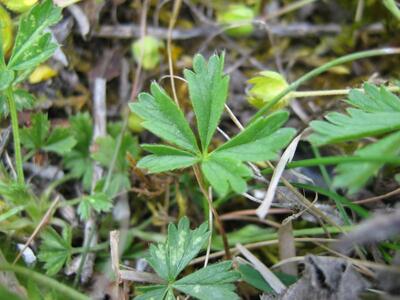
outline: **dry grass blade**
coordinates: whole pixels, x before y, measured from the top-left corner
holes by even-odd
[[[120,270],[119,272],[121,280],[126,280],[136,282],[152,283],[159,284],[161,284],[165,282],[159,277],[155,274],[146,272],[141,272],[134,270]]]
[[[33,240],[40,231],[48,222],[52,215],[54,209],[58,204],[60,200],[59,196],[56,197],[56,198],[50,206],[43,217],[40,222],[26,242],[19,252],[13,263],[14,264],[18,261],[21,256]]]
[[[247,260],[251,262],[256,270],[259,271],[262,276],[277,294],[281,294],[286,288],[284,284],[275,276],[275,274],[270,271],[261,261],[242,245],[237,243],[236,247]]]
[[[301,133],[293,140],[284,152],[273,174],[271,181],[264,199],[262,203],[258,208],[256,213],[259,218],[264,219],[268,213],[274,197],[280,179],[287,163],[291,161],[295,153],[298,144],[302,136]]]

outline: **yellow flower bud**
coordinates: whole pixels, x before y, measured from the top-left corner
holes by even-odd
[[[3,48],[3,52],[6,53],[11,49],[13,41],[12,21],[7,11],[0,5],[0,25],[2,38]]]
[[[238,25],[238,27],[232,28],[226,31],[227,34],[233,37],[242,37],[250,35],[253,31],[253,26],[250,22],[255,18],[254,11],[250,8],[244,5],[238,4],[229,5],[227,9],[219,12],[217,12],[217,19],[220,24],[229,26],[231,25],[249,22],[248,24]]]
[[[144,129],[142,125],[143,119],[139,117],[136,113],[131,112],[129,115],[128,120],[128,127],[131,131],[135,133],[139,133],[143,131]]]
[[[39,1],[37,0],[0,0],[7,8],[15,12],[21,13],[26,11],[28,10]]]
[[[132,53],[136,61],[142,65],[143,69],[148,70],[154,69],[160,62],[161,58],[160,52],[159,50],[164,47],[163,43],[154,37],[150,36],[144,36],[144,37],[136,41],[132,45]]]
[[[252,88],[248,92],[248,102],[257,108],[261,108],[270,101],[281,92],[288,87],[288,83],[282,75],[276,72],[272,71],[263,71],[259,73],[259,75],[248,80],[248,83],[253,84]],[[288,105],[290,101],[290,95],[288,95],[280,100],[272,109],[279,109],[284,107]]]

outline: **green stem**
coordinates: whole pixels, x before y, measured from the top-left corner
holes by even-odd
[[[325,165],[319,164],[318,166],[320,170],[322,176],[327,186],[331,189],[332,181],[326,168],[325,169]],[[311,148],[314,155],[316,159],[321,159],[320,151],[319,150],[317,146],[311,145]]]
[[[24,181],[23,165],[21,152],[20,141],[19,129],[18,118],[17,112],[16,105],[12,88],[8,88],[7,91],[7,98],[11,119],[12,128],[13,134],[14,147],[15,155],[15,159],[17,175],[17,180],[19,184],[24,184],[25,180]]]
[[[11,271],[28,278],[33,280],[36,282],[56,291],[70,299],[79,300],[89,300],[90,298],[63,284],[58,281],[46,276],[28,269],[16,265],[6,264],[0,264],[0,270],[7,271]]]
[[[269,102],[264,105],[252,118],[249,123],[253,122],[258,118],[266,113],[276,104],[283,98],[290,93],[296,90],[301,85],[307,81],[317,76],[335,66],[339,65],[356,60],[365,58],[369,57],[378,56],[400,54],[400,48],[382,48],[384,49],[370,50],[358,52],[340,57],[329,62],[305,74],[298,79],[292,83],[284,90],[276,96]]]
[[[104,250],[108,248],[109,246],[109,242],[107,241],[102,243],[101,243],[89,248],[85,247],[77,247],[72,249],[71,253],[74,254],[79,254],[85,252],[85,251],[90,252],[95,252]]]
[[[363,91],[363,89],[335,89],[333,90],[326,90],[306,91],[294,91],[289,93],[290,98],[301,98],[318,97],[331,96],[335,96],[348,95],[351,90],[354,90]],[[398,92],[400,91],[400,87],[396,86],[390,86],[386,89],[392,92]]]
[[[326,157],[323,157],[310,159],[306,159],[292,162],[287,164],[286,168],[288,169],[302,167],[311,167],[323,165],[333,165],[341,163],[352,163],[356,162],[375,163],[386,163],[396,165],[400,165],[400,157],[392,156],[386,156],[388,157],[382,156],[330,156]],[[261,171],[264,175],[273,173],[273,169],[267,168]]]

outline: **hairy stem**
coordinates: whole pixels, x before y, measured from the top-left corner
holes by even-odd
[[[19,129],[18,118],[15,100],[13,92],[11,87],[7,89],[7,97],[8,105],[10,113],[12,127],[14,147],[17,176],[17,180],[19,184],[24,184],[25,180],[24,181],[23,165],[21,151],[20,140]]]
[[[231,254],[230,250],[227,236],[219,216],[216,210],[213,205],[212,201],[209,196],[205,187],[204,184],[201,173],[198,166],[196,164],[193,168],[197,181],[202,192],[204,196],[207,200],[209,205],[209,209],[211,210],[213,214],[215,219],[215,223],[221,236],[223,242],[225,253],[225,255],[227,259],[231,259]]]

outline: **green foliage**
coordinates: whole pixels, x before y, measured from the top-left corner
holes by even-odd
[[[399,22],[400,20],[400,10],[395,0],[383,0],[382,2],[386,7]]]
[[[83,197],[78,207],[78,213],[83,220],[88,220],[88,219],[90,215],[90,210],[92,209],[99,213],[103,212],[107,212],[111,210],[112,206],[111,198],[106,194],[101,192],[99,192]]]
[[[337,187],[349,187],[349,193],[354,193],[365,185],[372,176],[376,175],[379,170],[383,165],[382,163],[366,162],[362,163],[342,163],[337,166],[336,170],[337,174],[334,179],[333,184]],[[400,154],[400,132],[396,132],[374,143],[368,145],[354,152],[354,155],[359,156],[376,156],[380,155],[385,156],[394,156]]]
[[[252,176],[252,171],[243,163],[248,161],[255,162],[266,160],[275,159],[279,150],[286,146],[292,138],[295,132],[293,129],[278,129],[288,120],[288,113],[281,111],[267,117],[263,117],[256,121],[235,137],[215,150],[209,153],[208,149],[221,117],[228,94],[229,77],[223,73],[224,56],[213,55],[208,62],[200,55],[196,55],[193,62],[194,71],[185,70],[184,74],[188,82],[190,98],[196,117],[200,148],[197,142],[196,138],[182,112],[167,94],[154,82],[151,87],[151,94],[145,93],[140,94],[138,102],[130,106],[131,110],[144,120],[143,126],[158,136],[175,146],[155,145],[143,145],[143,148],[152,154],[141,159],[138,163],[139,167],[147,169],[152,173],[163,172],[191,166],[198,163],[205,177],[216,191],[223,197],[231,190],[241,194],[247,190],[246,180]]]
[[[195,230],[191,230],[189,226],[189,220],[185,217],[179,221],[178,226],[170,224],[168,228],[168,235],[165,243],[150,246],[149,254],[147,260],[152,267],[160,277],[166,281],[165,284],[142,288],[144,293],[134,299],[175,299],[173,291],[175,289],[197,299],[207,300],[216,299],[239,299],[234,290],[233,282],[239,279],[239,275],[236,271],[232,271],[232,262],[228,261],[211,265],[178,280],[177,277],[189,263],[199,252],[207,240],[210,234],[207,229],[207,224],[205,223]]]
[[[39,151],[54,152],[61,155],[69,151],[73,148],[77,141],[70,134],[68,130],[69,129],[57,127],[50,130],[50,123],[47,114],[39,113],[32,115],[32,123],[30,127],[26,127],[21,130],[21,141],[24,147],[30,150]]]
[[[143,144],[142,147],[145,150],[153,154],[145,157],[138,162],[137,166],[140,168],[147,168],[150,172],[155,173],[174,170],[175,169],[188,167],[194,164],[200,160],[188,152],[180,149],[169,146],[163,145],[159,145]]]
[[[354,90],[349,94],[348,103],[357,108],[347,108],[347,114],[335,112],[330,113],[325,117],[328,121],[312,121],[310,125],[314,132],[309,138],[312,143],[318,146],[349,141],[360,138],[374,136],[394,131],[400,129],[400,99],[389,91],[384,87],[379,88],[370,84],[364,84],[364,93]]]
[[[59,272],[64,265],[70,261],[72,250],[71,244],[72,236],[71,227],[64,227],[61,237],[53,228],[49,227],[41,234],[42,242],[38,256],[38,259],[44,263],[44,267],[47,271],[45,272],[49,275],[54,275]]]
[[[72,175],[79,179],[82,179],[83,187],[87,190],[91,189],[93,170],[93,161],[91,157],[90,148],[93,132],[92,119],[88,113],[80,113],[70,118],[70,131],[76,142],[76,143],[72,150],[64,154],[64,163],[66,168],[70,170]]]
[[[140,150],[137,139],[127,132],[125,132],[122,138],[118,153],[117,154],[113,174],[109,186],[106,192],[109,196],[113,196],[119,192],[130,187],[129,168],[129,163],[127,159],[127,155],[131,155],[134,159],[138,158]],[[109,135],[96,139],[97,148],[95,152],[90,156],[96,161],[106,168],[110,167],[110,164],[114,156],[114,152],[117,147],[118,140],[118,136],[122,129],[121,123],[114,123],[109,125],[108,132],[109,130]]]
[[[140,93],[138,102],[130,105],[130,108],[142,118],[144,119],[142,126],[163,139],[193,153],[198,153],[198,149],[196,139],[181,110],[174,104],[172,100],[160,86],[154,82],[151,85],[151,94],[145,93]]]
[[[10,70],[14,70],[18,71],[26,69],[32,68],[46,60],[52,55],[58,46],[55,42],[52,41],[51,33],[46,32],[46,28],[58,22],[61,18],[61,9],[53,4],[51,0],[46,0],[31,9],[28,14],[22,15],[19,24],[18,31],[12,53],[7,66]]]
[[[357,139],[374,136],[378,136],[389,133],[391,134],[376,142],[354,152],[354,156],[377,156],[381,155],[392,156],[399,155],[400,151],[398,146],[400,142],[400,136],[398,131],[400,128],[400,98],[389,91],[383,86],[379,88],[371,84],[364,84],[364,91],[352,90],[349,94],[349,98],[347,102],[355,108],[347,108],[347,114],[334,112],[330,113],[326,116],[327,121],[312,121],[310,125],[314,132],[309,138],[310,142],[317,146],[342,142],[353,141]],[[337,175],[334,180],[334,186],[348,188],[350,193],[355,192],[365,185],[371,177],[375,175],[383,165],[383,163],[371,162],[355,162],[351,163],[342,163],[338,165],[336,169]]]
[[[239,264],[238,270],[241,275],[241,279],[256,288],[266,293],[275,294],[274,290],[258,271],[251,266],[247,264]],[[294,276],[283,273],[277,272],[274,274],[279,278],[281,282],[288,286],[296,282],[297,278]]]
[[[223,74],[224,60],[224,53],[221,56],[213,55],[207,63],[202,55],[195,55],[193,62],[193,71],[185,70],[184,74],[188,84],[190,96],[197,121],[197,126],[203,152],[207,150],[213,136],[220,120],[224,107],[227,98],[229,82],[229,76]]]

